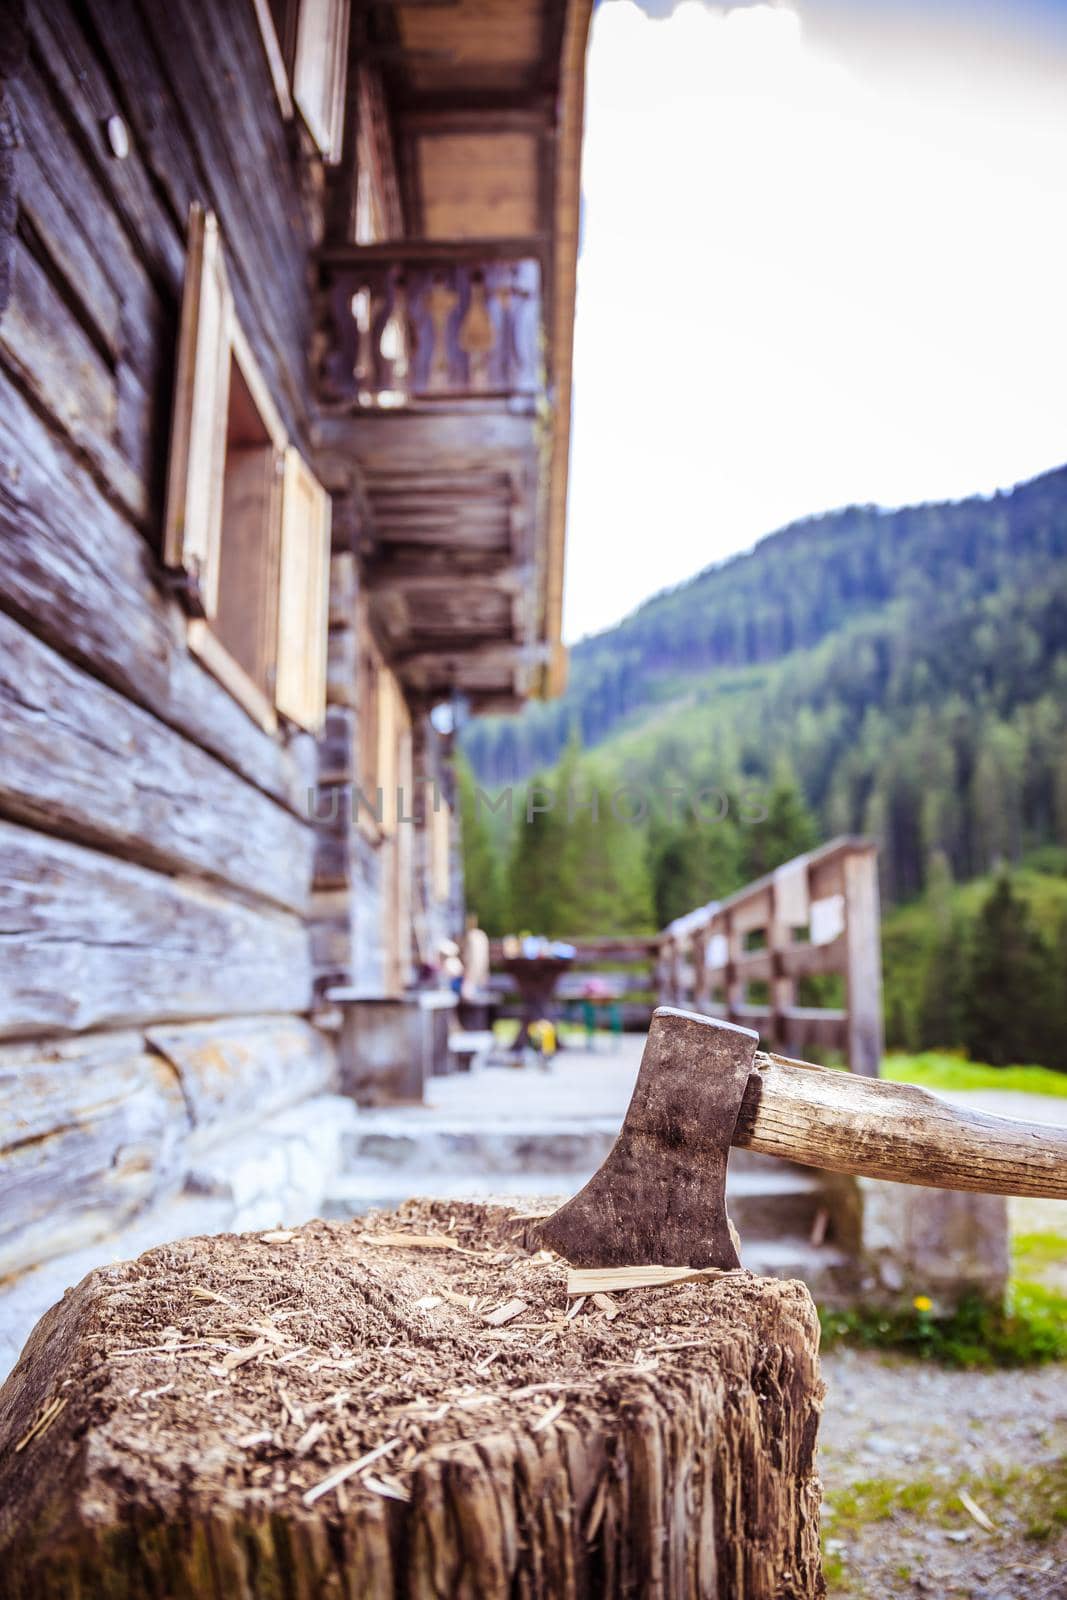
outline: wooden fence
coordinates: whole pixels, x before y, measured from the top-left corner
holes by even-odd
[[[876,845],[865,838],[841,837],[794,859],[719,902],[700,907],[649,938],[577,940],[573,970],[562,979],[556,992],[564,1012],[595,980],[603,1016],[629,1029],[647,1028],[654,1004],[670,1004],[754,1028],[768,1047],[795,1056],[840,1055],[855,1072],[876,1076],[883,1049],[880,925]],[[493,943],[493,963],[500,960],[500,945]]]
[[[657,988],[661,1003],[677,1005],[752,1027],[770,1047],[791,1055],[839,1051],[853,1071],[877,1076],[883,1045],[879,904],[876,845],[865,838],[842,837],[789,862],[722,901],[697,910],[671,924],[659,938]]]

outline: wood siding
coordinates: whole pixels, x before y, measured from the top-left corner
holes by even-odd
[[[0,173],[13,178],[14,206],[0,193],[0,233],[11,215],[8,292],[0,300],[0,1040],[0,1271],[13,1271],[100,1237],[181,1182],[185,1148],[321,1089],[332,1077],[332,1051],[306,1019],[313,1001],[309,907],[315,841],[307,806],[315,775],[314,740],[295,729],[266,733],[189,649],[189,622],[162,559],[164,496],[189,208],[194,200],[218,216],[237,318],[287,436],[308,451],[309,257],[322,223],[306,136],[282,119],[252,0],[59,0],[28,8],[21,42],[17,12],[0,58],[1,123],[18,127],[18,146]]]

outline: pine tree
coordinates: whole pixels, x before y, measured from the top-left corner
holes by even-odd
[[[818,828],[790,767],[784,762],[778,762],[771,791],[766,800],[766,818],[743,826],[743,854],[746,879],[754,879],[762,876],[787,861],[813,848],[819,840]]]
[[[714,823],[690,815],[671,824],[659,819],[651,825],[649,835],[649,861],[657,927],[661,928],[674,919],[710,901],[723,898],[744,884],[739,829],[729,817]]]
[[[1034,925],[1027,903],[1016,891],[1010,874],[1001,872],[982,907],[974,925],[967,986],[963,1002],[963,1041],[971,1058],[997,1065],[1038,1061],[1047,1043],[1047,1020],[1054,984],[1050,954]]]
[[[968,941],[966,920],[953,904],[951,870],[945,853],[938,851],[932,856],[928,872],[927,899],[931,909],[932,935],[927,954],[918,1004],[917,1041],[920,1049],[957,1048],[964,1038],[964,1005],[967,980]]]
[[[468,762],[461,753],[457,753],[455,764],[456,783],[462,842],[465,898],[468,909],[476,915],[482,928],[491,936],[498,936],[505,932],[500,868],[485,818],[476,800],[476,785]]]

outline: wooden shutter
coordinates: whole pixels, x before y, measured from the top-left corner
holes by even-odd
[[[348,48],[350,0],[300,0],[293,78],[293,97],[326,161],[337,162],[341,155]]]
[[[399,692],[393,673],[383,666],[378,675],[377,760],[377,783],[382,788],[384,802],[383,831],[391,834],[396,826],[400,720]]]
[[[184,593],[188,608],[195,615],[210,619],[216,614],[218,592],[233,311],[217,218],[195,202],[190,210],[186,270],[183,293],[165,511],[164,563],[185,575]]]
[[[438,809],[430,811],[431,892],[435,900],[442,903],[448,900],[450,889],[450,849],[451,815],[449,807],[442,797]]]
[[[285,452],[282,507],[278,643],[275,703],[280,712],[309,731],[317,731],[324,718],[328,616],[331,501],[294,446]]]

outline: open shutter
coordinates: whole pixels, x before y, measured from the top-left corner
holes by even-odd
[[[184,575],[184,595],[189,611],[209,620],[217,610],[230,366],[230,335],[233,322],[233,307],[223,259],[219,228],[215,216],[196,203],[190,209],[186,271],[183,293],[165,511],[164,563]]]
[[[377,728],[377,764],[378,784],[382,790],[384,803],[383,832],[392,833],[396,825],[397,807],[398,761],[400,727],[397,684],[391,671],[383,667],[378,674],[379,698]]]
[[[330,498],[292,445],[285,452],[282,507],[278,639],[275,703],[280,712],[309,731],[317,731],[323,722],[325,705],[331,505]]]
[[[327,162],[336,162],[341,155],[348,48],[350,0],[300,0],[293,78],[293,98],[300,110],[315,141]]]

